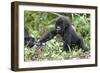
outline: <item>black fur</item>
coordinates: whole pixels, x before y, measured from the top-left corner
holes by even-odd
[[[71,21],[69,17],[60,16],[57,20],[55,25],[55,29],[54,29],[49,32],[48,32],[41,37],[39,41],[39,43],[44,43],[48,41],[58,34],[62,37],[63,41],[64,50],[67,51],[69,50],[69,47],[68,46],[72,47],[72,45],[77,45],[78,47],[83,49],[83,51],[86,47],[84,45],[83,39],[81,35],[78,35],[80,34],[76,32],[73,28],[71,24]]]
[[[24,28],[24,45],[26,45],[31,48],[35,45],[34,42],[35,44],[35,39],[29,35],[28,29],[25,27]]]

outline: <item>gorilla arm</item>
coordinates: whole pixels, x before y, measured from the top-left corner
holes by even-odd
[[[57,34],[55,29],[51,30],[51,31],[46,33],[41,37],[39,41],[40,43],[44,43],[50,40],[55,36],[57,35],[55,34]]]

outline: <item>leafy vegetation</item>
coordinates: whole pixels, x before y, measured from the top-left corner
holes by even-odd
[[[62,15],[65,16],[69,16],[72,20],[72,24],[75,28],[76,31],[80,33],[83,37],[83,39],[85,43],[85,44],[90,50],[90,14],[80,13],[60,13],[46,12],[42,12],[28,11],[24,11],[24,23],[25,25],[29,30],[30,35],[36,39],[37,40],[46,32],[51,30],[54,27],[55,23],[56,20],[58,16]],[[47,60],[56,60],[71,59],[76,59],[89,58],[90,56],[90,52],[88,51],[84,53],[83,54],[82,50],[77,48],[77,45],[72,51],[71,48],[69,52],[62,51],[63,47],[63,44],[61,39],[63,39],[58,35],[56,36],[51,40],[47,42],[46,43],[44,47],[43,45],[41,50],[38,49],[37,51],[36,46],[32,47],[34,48],[28,48],[27,45],[25,46],[24,53],[24,57],[25,61],[31,61],[38,60],[36,61]]]

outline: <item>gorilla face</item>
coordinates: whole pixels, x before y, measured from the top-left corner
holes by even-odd
[[[68,27],[69,27],[71,22],[69,17],[66,17],[62,16],[58,18],[56,22],[55,28],[57,32],[57,33],[61,33],[65,31],[64,30]]]

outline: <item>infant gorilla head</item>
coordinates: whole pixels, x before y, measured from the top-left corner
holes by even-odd
[[[66,29],[71,25],[71,21],[69,17],[60,16],[60,18],[59,16],[56,22],[55,27],[57,33],[63,33],[65,30]]]
[[[58,18],[55,25],[55,29],[52,30],[46,33],[40,38],[39,43],[44,43],[50,40],[55,36],[58,34],[62,37],[63,41],[63,45],[64,49],[62,50],[67,51],[69,51],[69,46],[71,49],[73,45],[79,46],[77,47],[80,48],[84,50],[86,50],[86,47],[84,45],[83,39],[81,35],[78,35],[80,34],[76,32],[73,28],[71,24],[71,21],[69,17],[61,16],[59,17]]]

